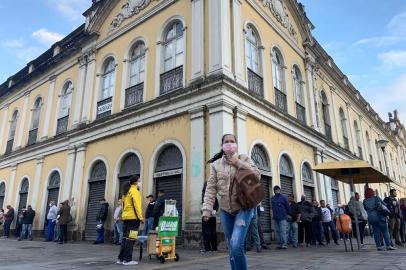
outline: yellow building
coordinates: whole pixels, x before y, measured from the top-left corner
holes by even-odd
[[[147,195],[163,188],[168,198],[175,198],[182,218],[182,230],[185,243],[191,245],[200,240],[201,189],[208,174],[207,160],[220,149],[221,138],[224,133],[234,133],[238,138],[239,152],[251,155],[261,170],[264,187],[270,196],[273,185],[282,185],[282,192],[327,200],[332,205],[348,202],[350,195],[349,186],[315,173],[310,168],[323,161],[362,158],[389,175],[396,183],[391,185],[405,197],[406,151],[405,131],[396,114],[387,122],[383,121],[350,82],[311,34],[313,26],[305,14],[302,5],[292,0],[93,0],[92,6],[83,13],[87,21],[0,86],[0,206],[11,205],[17,209],[29,204],[37,211],[34,229],[38,232],[43,229],[48,200],[71,200],[73,219],[69,229],[74,239],[93,240],[99,199],[105,197],[112,207],[119,196],[120,184],[133,174],[140,174],[142,181],[142,195]],[[263,203],[267,213],[263,216],[266,235],[270,233],[270,208],[268,196]],[[387,191],[387,185],[373,185],[382,197]],[[378,142],[388,142],[383,154]],[[105,226],[112,230],[112,220]],[[364,186],[356,186],[362,194]]]

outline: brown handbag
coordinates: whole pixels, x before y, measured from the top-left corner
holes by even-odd
[[[242,209],[252,209],[256,207],[265,197],[265,193],[262,187],[260,180],[256,176],[254,172],[250,169],[239,168],[230,186],[229,193],[231,199],[232,192],[234,188],[237,196],[237,200],[240,205]]]

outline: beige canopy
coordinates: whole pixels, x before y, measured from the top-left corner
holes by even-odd
[[[391,179],[380,171],[370,166],[366,161],[360,160],[343,160],[341,161],[337,161],[327,162],[319,164],[312,169],[315,171],[321,173],[335,179],[349,184],[382,183],[386,183],[393,182]]]

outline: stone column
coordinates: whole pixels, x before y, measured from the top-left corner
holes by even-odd
[[[84,199],[86,192],[82,189],[84,181],[87,181],[87,179],[84,179],[84,168],[86,149],[86,144],[81,144],[77,146],[75,163],[74,167],[73,182],[70,199],[72,203],[71,205],[72,209],[72,216],[75,224],[78,224],[80,220],[86,218],[86,213],[78,213],[77,210],[79,209],[83,209],[82,207],[84,203]]]
[[[210,156],[212,156],[217,153],[218,153],[221,148],[221,139],[224,134],[234,134],[233,108],[233,105],[224,101],[221,101],[213,103],[207,105],[209,109],[209,141],[210,145],[209,150]]]
[[[75,103],[73,115],[73,127],[76,127],[80,122],[81,118],[82,106],[83,100],[84,86],[87,70],[87,55],[83,55],[78,58],[79,64],[79,76],[77,84],[77,90],[75,94]]]
[[[26,123],[25,125],[27,115],[29,112],[28,107],[29,103],[28,105],[30,95],[30,91],[27,91],[25,94],[23,106],[23,109],[21,115],[20,125],[16,131],[17,135],[17,142],[15,145],[15,149],[17,149],[21,148],[22,144],[23,134],[27,133],[28,131],[29,130],[25,130]]]
[[[241,154],[248,154],[247,138],[246,119],[247,113],[246,111],[241,109],[242,108],[237,108],[236,113],[236,133],[238,148],[238,153]]]
[[[204,0],[192,0],[192,19],[193,17],[192,24],[192,53],[191,66],[192,70],[191,79],[194,80],[200,78],[204,75],[204,50],[205,52],[204,45],[204,17],[205,19],[204,10]]]
[[[313,129],[318,130],[315,102],[314,93],[315,92],[314,88],[313,73],[314,63],[313,59],[307,58],[306,57],[306,61],[305,65],[306,69],[307,87],[307,93],[308,107],[307,107],[310,112],[307,114],[311,117],[308,118],[308,122]]]
[[[51,119],[52,104],[54,99],[54,92],[55,86],[56,76],[51,76],[49,79],[50,83],[48,91],[48,95],[47,99],[45,115],[44,123],[41,140],[45,140],[48,138],[49,130],[49,126]],[[52,120],[52,122],[56,122],[57,118],[55,115]]]
[[[33,186],[32,192],[30,192],[30,197],[31,195],[30,202],[32,203],[30,203],[34,210],[36,210],[38,216],[39,214],[39,218],[34,219],[36,229],[43,229],[44,225],[43,221],[44,221],[46,213],[45,214],[46,208],[44,208],[46,201],[47,191],[43,190],[41,191],[39,190],[41,183],[42,177],[42,172],[44,161],[44,157],[42,156],[37,158],[36,157],[36,162],[35,175],[33,183],[32,182]],[[39,202],[37,201],[40,200]]]
[[[247,81],[244,81],[243,58],[243,34],[241,14],[242,4],[242,0],[232,0],[233,21],[233,25],[232,27],[233,31],[234,57],[234,75],[237,81],[243,85],[247,85]],[[262,69],[263,71],[264,62],[262,62]],[[259,62],[262,59],[258,59]]]
[[[332,198],[331,185],[330,179],[324,175],[319,173],[316,173],[316,177],[317,181],[319,197],[325,199],[327,203],[332,202]],[[315,152],[315,164],[317,165],[323,162],[323,150],[321,149],[316,149]]]
[[[88,52],[88,57],[87,70],[85,82],[84,95],[83,102],[82,106],[83,106],[81,118],[81,122],[88,123],[90,122],[92,113],[92,101],[91,103],[92,98],[92,94],[94,91],[96,96],[97,89],[94,89],[95,74],[96,56],[96,50],[92,50]]]
[[[350,116],[350,109],[351,105],[348,101],[346,104],[347,114],[347,118],[348,118],[347,122],[349,126],[348,132],[349,132],[348,136],[350,148],[350,151],[354,153],[357,153],[356,141],[354,141],[354,136],[353,123]]]
[[[336,106],[336,101],[335,97],[336,93],[336,89],[334,87],[330,87],[331,95],[331,103],[333,112],[332,117],[333,118],[331,122],[332,136],[334,142],[338,143],[340,142],[340,138],[339,140],[341,134],[339,131],[339,126],[341,125],[340,121],[340,117],[338,116],[338,112]],[[336,132],[333,132],[333,128],[334,130]],[[334,124],[334,129],[333,127]]]
[[[231,64],[232,66],[231,53],[231,44],[230,11],[230,1],[209,0],[208,4],[209,12],[209,41],[208,39],[209,47],[209,73],[224,74],[232,78],[233,78]]]
[[[6,187],[7,196],[6,197],[7,204],[9,204],[13,206],[13,208],[17,208],[17,205],[12,205],[13,201],[12,202],[13,196],[15,201],[16,201],[16,197],[18,197],[18,190],[14,191],[15,180],[17,167],[17,164],[13,164],[11,167],[11,171],[8,185]]]
[[[68,148],[67,157],[67,162],[65,175],[63,179],[63,183],[62,198],[59,200],[62,201],[71,198],[71,192],[73,180],[73,176],[75,163],[76,155],[76,149],[73,145]]]
[[[369,158],[369,154],[368,143],[366,140],[366,138],[362,123],[363,121],[363,116],[361,115],[359,115],[359,126],[360,134],[361,146],[363,150],[363,159],[369,162],[370,162]]]
[[[200,107],[190,111],[189,112],[191,120],[191,134],[190,173],[189,194],[188,194],[190,209],[190,215],[188,219],[189,221],[194,223],[196,222],[200,223],[201,219],[201,215],[200,211],[201,207],[201,191],[203,186],[205,174],[205,133],[204,114],[203,107]]]
[[[5,151],[5,147],[7,143],[8,137],[6,130],[10,124],[9,125],[8,113],[9,105],[7,104],[3,109],[2,114],[0,132],[0,155],[2,155]]]

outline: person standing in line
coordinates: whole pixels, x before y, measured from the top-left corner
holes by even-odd
[[[287,225],[288,227],[287,220],[289,208],[288,200],[285,195],[281,194],[281,188],[276,185],[273,190],[275,195],[272,197],[271,202],[273,215],[273,219],[275,224],[275,229],[279,245],[278,249],[287,249]]]
[[[54,201],[50,201],[49,206],[49,210],[47,216],[47,228],[46,241],[53,241],[54,237],[54,231],[58,213],[58,209]]]
[[[288,197],[288,201],[289,209],[287,219],[288,225],[287,234],[288,240],[288,244],[290,244],[295,248],[299,247],[298,246],[298,225],[300,222],[301,215],[297,204],[294,200],[294,196],[295,195],[291,194]]]
[[[157,198],[155,202],[153,211],[154,221],[153,226],[154,230],[158,225],[160,216],[161,217],[164,213],[165,209],[165,191],[161,189],[162,190],[158,190]]]
[[[139,264],[137,261],[133,261],[132,259],[133,247],[136,240],[129,236],[134,233],[137,233],[140,225],[140,223],[144,223],[144,220],[142,210],[142,202],[141,195],[137,187],[139,180],[139,176],[135,174],[124,186],[123,191],[122,203],[123,201],[122,217],[123,223],[123,238],[121,243],[120,250],[116,263],[128,266]]]
[[[22,213],[23,217],[22,222],[22,228],[20,236],[18,239],[18,241],[22,241],[24,239],[28,236],[28,238],[31,242],[32,240],[32,227],[34,218],[36,213],[35,212],[32,208],[31,205],[27,205],[29,206],[25,209],[24,209]]]
[[[13,207],[10,205],[8,205],[6,206],[7,212],[4,213],[4,238],[9,238],[10,228],[12,223],[14,219],[15,212]]]
[[[357,216],[358,220],[358,225],[360,236],[360,241],[363,247],[364,243],[364,238],[365,232],[366,222],[368,218],[367,214],[364,208],[363,204],[360,200],[360,196],[358,192],[356,192],[354,197],[351,197],[351,198],[348,204],[349,213],[352,221],[352,232],[353,236],[357,237],[355,218],[355,214]]]
[[[4,211],[5,213],[4,209],[1,209],[0,212],[0,226],[4,224]]]
[[[222,137],[221,144],[222,149],[207,162],[210,163],[210,175],[207,181],[207,186],[202,209],[203,213],[202,216],[204,221],[208,221],[212,214],[214,204],[217,194],[220,198],[220,216],[224,231],[225,237],[229,252],[230,264],[232,270],[247,270],[247,261],[244,250],[244,245],[248,231],[248,226],[254,214],[254,209],[243,209],[238,201],[235,187],[230,192],[229,188],[239,168],[243,168],[252,171],[259,182],[260,176],[259,171],[252,160],[247,155],[238,155],[237,148],[236,137],[231,134],[227,134]]]
[[[402,244],[400,240],[400,206],[398,201],[396,197],[397,197],[397,192],[394,188],[390,190],[390,195],[384,199],[384,201],[390,211],[389,220],[389,234],[391,239],[395,237],[395,241],[396,245],[402,246]]]
[[[100,244],[104,243],[104,227],[106,219],[107,219],[108,213],[109,204],[107,202],[105,198],[101,198],[99,202],[100,204],[100,208],[98,214],[96,218],[97,223],[96,228],[96,239],[93,244]]]
[[[120,198],[117,202],[116,207],[114,211],[113,217],[114,221],[114,240],[113,244],[120,245],[121,245],[122,237],[123,236],[122,227],[123,223],[121,219],[122,211],[122,201]]]
[[[213,207],[212,216],[208,219],[210,220],[206,221],[202,217],[202,227],[203,243],[204,247],[205,248],[200,251],[201,253],[212,252],[216,252],[217,250],[217,232],[216,228],[217,224],[216,219],[216,214],[219,209],[219,204],[217,199],[216,197],[215,202]],[[205,182],[203,186],[202,193],[202,203],[204,203],[204,198],[207,186],[207,182]]]
[[[378,196],[375,196],[374,190],[368,187],[365,191],[365,199],[363,203],[368,215],[368,223],[372,226],[376,247],[378,251],[382,251],[381,234],[383,235],[384,240],[387,250],[396,250],[396,248],[391,245],[388,229],[387,220],[387,215],[381,211],[387,206]]]
[[[59,218],[58,217],[59,227],[59,244],[67,243],[67,228],[68,224],[72,219],[71,213],[70,212],[71,208],[68,200],[65,200],[60,208],[58,212]]]
[[[22,228],[22,224],[24,216],[24,212],[26,211],[26,206],[24,206],[21,208],[22,209],[18,211],[16,223],[14,235],[15,235],[15,237],[19,238],[21,234]]]
[[[258,217],[257,208],[254,208],[254,215],[249,226],[249,229],[247,234],[246,245],[246,251],[250,251],[254,243],[256,250],[256,252],[259,253],[262,251],[261,248],[261,242],[259,234],[258,225],[259,221]]]
[[[401,200],[400,198],[400,205],[401,223],[401,231],[400,229],[401,236],[400,234],[402,243],[406,243],[406,198],[402,198]]]
[[[322,214],[321,209],[317,200],[313,200],[313,204],[314,212],[312,219],[312,244],[315,245],[318,243],[320,246],[324,246],[323,240],[322,227]]]
[[[261,221],[261,217],[264,213],[265,210],[261,203],[260,203],[257,208],[257,212],[258,216],[257,219],[258,229],[258,233],[260,238],[261,248],[266,250],[268,247],[265,241],[263,230],[263,225]]]
[[[146,197],[147,201],[148,199],[148,204],[145,215],[145,221],[143,235],[148,235],[148,232],[153,230],[156,229],[152,226],[154,226],[154,217],[153,212],[155,204],[154,196],[151,194]]]
[[[328,246],[330,243],[330,232],[332,237],[335,244],[338,245],[338,241],[337,232],[334,223],[332,219],[332,209],[327,208],[325,202],[325,200],[321,200],[320,203],[321,207],[322,221],[322,225],[326,242]]]
[[[314,209],[312,204],[306,200],[305,194],[301,196],[301,200],[302,201],[298,202],[298,207],[301,214],[301,219],[298,227],[299,233],[298,241],[300,245],[304,243],[303,242],[305,239],[306,247],[308,247],[311,241],[312,237],[312,218],[314,213]]]

